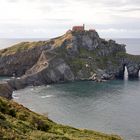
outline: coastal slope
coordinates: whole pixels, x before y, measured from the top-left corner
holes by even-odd
[[[38,140],[122,140],[119,136],[113,135],[109,135],[98,132],[93,131],[84,129],[78,129],[71,127],[58,124],[52,121],[46,117],[42,115],[37,114],[22,106],[12,101],[7,100],[1,97],[0,98],[0,139],[14,139],[12,140],[19,139]]]

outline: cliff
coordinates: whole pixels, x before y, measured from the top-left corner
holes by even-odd
[[[11,139],[15,140],[16,139],[41,140],[89,140],[123,140],[118,136],[112,135],[108,135],[101,133],[84,129],[82,130],[58,124],[52,121],[46,117],[35,113],[20,105],[12,101],[10,101],[0,97],[0,139]]]
[[[76,80],[92,80],[99,81],[118,78],[123,78],[124,74],[125,66],[128,70],[129,77],[138,77],[138,73],[140,68],[140,61],[139,56],[134,56],[127,54],[125,49],[125,45],[119,44],[112,40],[107,41],[99,37],[98,33],[93,30],[91,31],[68,31],[63,35],[59,37],[51,39],[47,41],[31,42],[23,42],[9,48],[0,51],[0,75],[12,76],[13,75],[21,78],[15,78],[7,83],[14,89],[18,89],[23,88],[26,86],[32,85],[36,86],[38,85],[55,83],[62,82],[66,82]]]

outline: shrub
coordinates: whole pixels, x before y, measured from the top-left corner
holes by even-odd
[[[0,113],[0,119],[5,120],[7,119],[4,117],[5,116]]]
[[[20,112],[20,113],[17,114],[17,118],[23,121],[26,121],[27,117],[26,114],[24,114]]]
[[[16,117],[16,111],[14,109],[10,109],[8,113],[10,115],[13,117]]]
[[[38,130],[44,131],[48,131],[49,127],[49,125],[44,121],[35,117],[33,117],[32,120],[32,124],[35,125]]]

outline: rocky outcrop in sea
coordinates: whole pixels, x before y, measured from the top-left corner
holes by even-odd
[[[23,88],[27,86],[35,86],[56,83],[72,81],[77,80],[93,80],[99,82],[112,79],[119,78],[123,78],[124,74],[125,66],[128,71],[128,75],[130,78],[134,78],[138,77],[138,73],[140,69],[140,56],[131,55],[126,53],[125,45],[116,43],[115,41],[111,40],[106,41],[105,39],[100,38],[98,34],[95,30],[86,31],[72,31],[70,30],[63,35],[59,37],[51,39],[47,41],[29,42],[23,42],[6,49],[0,50],[0,76],[14,76],[15,78],[6,83],[14,90]]]

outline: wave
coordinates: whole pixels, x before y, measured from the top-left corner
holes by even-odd
[[[45,87],[49,88],[52,86],[48,85]]]
[[[19,98],[14,92],[12,95],[13,100],[14,99],[19,99]]]
[[[50,98],[55,96],[53,95],[44,95],[46,96],[41,96],[41,98]]]

